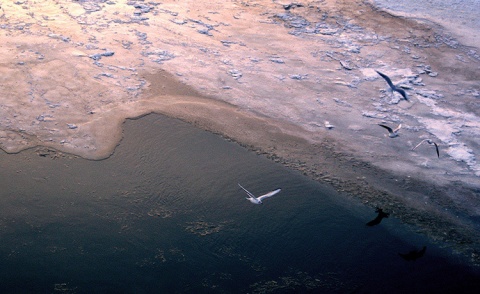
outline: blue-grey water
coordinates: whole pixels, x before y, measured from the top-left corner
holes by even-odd
[[[195,128],[181,121],[158,115],[149,115],[137,120],[128,120],[124,125],[124,138],[110,158],[99,161],[89,161],[43,148],[27,150],[19,154],[1,154],[0,191],[0,293],[321,293],[449,293],[453,291],[477,293],[480,288],[479,274],[462,263],[466,261],[392,218],[384,219],[380,225],[370,228],[364,224],[377,216],[372,209],[337,193],[327,186],[310,180],[299,174],[213,134]],[[258,206],[246,200],[237,183],[241,184],[256,195],[281,187],[283,191]],[[425,246],[427,250],[425,256],[413,262],[404,261],[398,254]]]

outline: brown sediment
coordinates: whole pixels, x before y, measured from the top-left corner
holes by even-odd
[[[452,193],[475,194],[475,187],[457,186],[453,183],[445,186],[435,185],[425,179],[402,175],[378,167],[355,157],[354,152],[329,134],[324,134],[321,142],[313,142],[308,139],[309,133],[296,126],[247,113],[229,104],[206,97],[196,96],[172,96],[172,103],[157,108],[154,112],[181,119],[198,127],[220,135],[231,140],[276,162],[298,171],[311,179],[331,185],[339,192],[349,197],[359,199],[366,205],[373,207],[381,207],[406,224],[412,225],[412,229],[425,234],[463,254],[470,258],[473,264],[480,265],[480,260],[477,253],[480,249],[480,239],[474,227],[466,224],[464,220],[455,219],[455,215],[463,210],[450,200],[448,193]],[[177,84],[176,88],[185,93],[193,93],[185,85]],[[158,74],[147,74],[145,79],[159,81]],[[159,87],[150,93],[162,95],[162,90],[173,86],[170,84],[167,88]],[[158,73],[162,77],[168,77],[167,73]],[[169,83],[176,83],[173,78]],[[181,101],[174,100],[181,97]]]
[[[2,107],[0,143],[3,150],[13,152],[40,145],[92,159],[104,159],[111,155],[122,136],[122,124],[125,119],[139,117],[154,112],[181,119],[203,129],[219,134],[319,181],[329,183],[339,191],[362,200],[368,205],[379,206],[404,222],[412,224],[434,238],[448,243],[475,259],[480,245],[477,231],[468,221],[455,219],[457,214],[480,215],[469,203],[479,203],[473,195],[463,207],[454,198],[461,195],[478,193],[478,176],[474,176],[476,165],[467,166],[463,157],[452,159],[456,154],[445,155],[451,140],[457,139],[476,151],[479,123],[474,105],[478,105],[479,57],[453,39],[439,26],[400,17],[379,10],[364,1],[331,1],[306,4],[287,13],[280,4],[245,1],[241,3],[218,2],[218,11],[211,13],[197,1],[188,9],[171,0],[153,8],[146,19],[131,16],[135,8],[121,3],[99,11],[89,11],[79,3],[65,3],[44,8],[33,4],[25,8],[12,4],[2,4],[5,26],[1,34],[0,61]],[[414,95],[412,104],[392,102],[393,98],[380,92],[385,85],[373,71],[378,68],[386,68],[398,78],[418,76],[426,86],[415,85],[408,91]],[[432,161],[428,152],[411,154],[409,147],[421,138],[444,135],[440,160]],[[392,140],[378,133],[376,124],[383,121],[404,123],[400,137]],[[453,129],[446,135],[418,119],[426,117],[438,125],[446,124]],[[90,56],[112,50],[116,54],[95,60]],[[322,126],[325,119],[336,126],[331,131]],[[417,89],[427,91],[431,97],[415,93]],[[467,117],[462,111],[476,114]]]

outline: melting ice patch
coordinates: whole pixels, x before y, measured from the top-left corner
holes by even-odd
[[[424,125],[428,132],[435,136],[445,144],[449,146],[446,151],[454,160],[466,163],[476,176],[480,176],[480,165],[477,164],[474,151],[464,142],[460,141],[457,135],[463,132],[462,128],[467,127],[469,132],[476,138],[480,135],[480,118],[474,114],[446,108],[439,107],[436,100],[441,96],[432,91],[424,91],[420,93],[417,90],[417,97],[419,102],[431,108],[431,113],[438,116],[438,119],[426,118],[417,117],[418,121]]]
[[[476,176],[480,176],[480,166],[477,164],[475,155],[472,149],[469,148],[465,143],[460,141],[455,137],[455,133],[458,133],[463,124],[445,123],[440,123],[438,119],[423,118],[419,118],[419,122],[423,124],[426,128],[428,132],[435,136],[445,144],[449,146],[446,152],[449,155],[455,160],[461,162],[465,162],[473,172],[474,172]]]

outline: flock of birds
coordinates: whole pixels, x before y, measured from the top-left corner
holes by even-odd
[[[383,78],[384,78],[392,91],[393,92],[397,92],[401,94],[403,98],[407,101],[409,101],[409,99],[407,94],[404,90],[397,86],[393,84],[390,78],[386,75],[378,71],[375,71]],[[401,124],[397,127],[394,129],[388,126],[381,124],[378,125],[386,129],[387,129],[390,138],[394,138],[399,136],[398,132],[401,128]],[[434,145],[436,150],[437,155],[438,159],[440,155],[438,145],[430,139],[424,139],[411,150],[414,150],[422,144],[422,143],[426,142],[430,145]]]
[[[399,256],[408,261],[414,261],[421,257],[425,254],[426,250],[426,245],[420,250],[412,250],[405,254],[399,253]],[[400,93],[405,100],[409,101],[407,93],[401,88],[393,84],[390,78],[386,75],[378,71],[376,71],[387,83],[392,91]],[[377,207],[376,209],[377,217],[371,221],[367,223],[367,226],[374,226],[379,224],[383,218],[388,218],[389,214],[384,212],[382,209]],[[400,124],[394,129],[382,124],[378,124],[387,130],[390,138],[394,138],[399,136],[398,132],[401,129],[402,125]],[[430,145],[434,145],[438,159],[440,156],[439,149],[438,145],[430,139],[424,139],[411,150],[413,151],[425,142]]]
[[[243,185],[237,184],[247,195],[246,199],[255,204],[263,204],[263,200],[273,196],[281,191],[280,187],[274,190],[257,197],[242,186]],[[399,256],[408,261],[414,261],[421,257],[425,254],[426,250],[426,246],[423,246],[423,248],[419,250],[413,250],[405,254],[399,253]],[[404,90],[393,84],[390,78],[386,75],[378,71],[376,71],[381,77],[385,79],[392,91],[400,93],[405,100],[409,101],[408,95]],[[377,207],[376,209],[377,217],[365,224],[368,226],[374,226],[380,224],[383,218],[388,218],[389,214],[383,211],[383,209]],[[378,124],[387,130],[390,138],[394,138],[399,136],[398,132],[402,126],[400,123],[394,130],[390,127],[383,124]],[[430,139],[424,139],[411,150],[414,150],[424,143],[435,146],[437,157],[440,157],[438,145]],[[327,123],[332,127],[334,126]]]

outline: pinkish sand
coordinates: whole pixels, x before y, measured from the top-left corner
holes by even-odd
[[[364,1],[230,1],[197,1],[180,4],[176,1],[149,2],[139,1],[15,1],[0,4],[0,98],[0,148],[11,153],[38,146],[93,159],[103,159],[111,155],[122,136],[122,124],[125,119],[155,112],[182,119],[204,129],[220,134],[320,181],[324,181],[372,206],[379,206],[437,239],[452,243],[478,263],[477,249],[480,245],[477,223],[470,221],[480,218],[480,166],[477,162],[480,148],[480,94],[479,75],[480,53],[476,43],[452,27],[432,22],[432,18],[409,18],[411,11],[395,17],[387,4],[379,8]],[[374,70],[381,71],[403,86],[410,98],[410,103],[387,91],[387,84]],[[391,139],[378,123],[394,126],[402,124],[399,137]],[[440,159],[433,148],[427,143],[412,151],[419,142],[429,137],[440,146]]]

